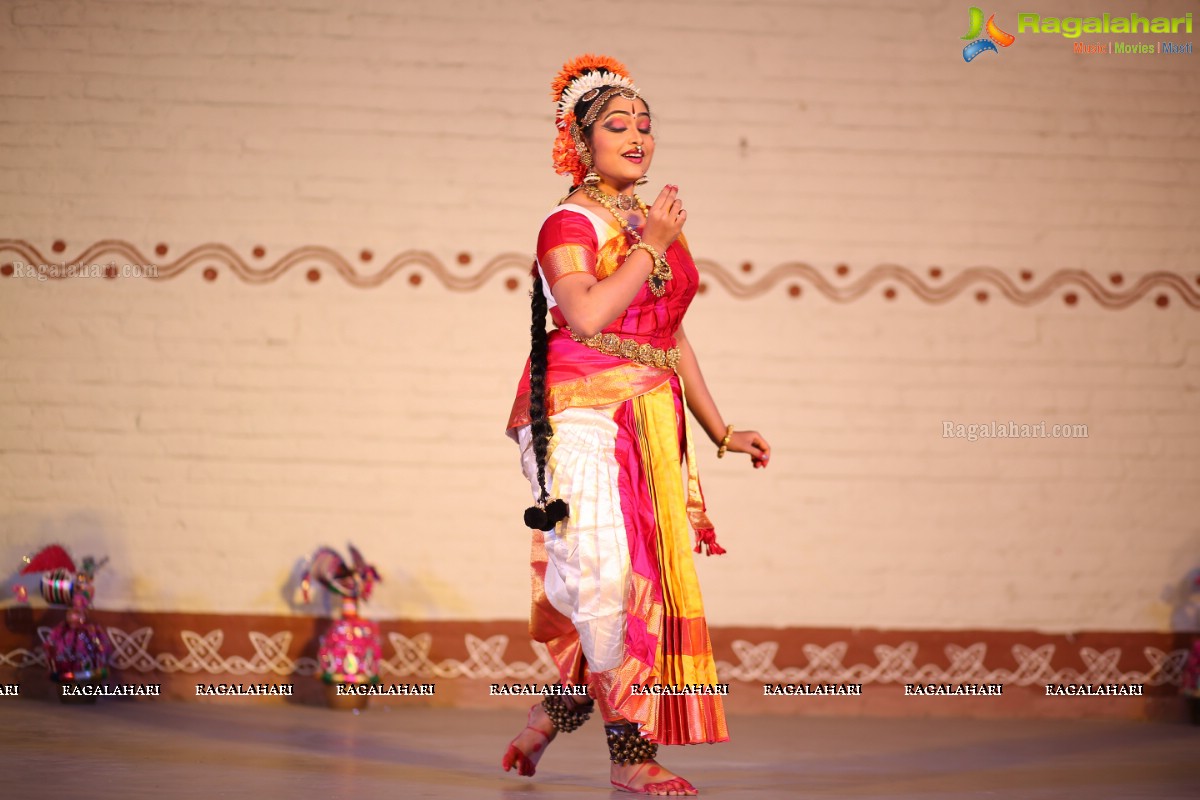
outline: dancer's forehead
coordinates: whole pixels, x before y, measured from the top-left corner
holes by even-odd
[[[628,118],[650,118],[650,114],[646,105],[639,97],[631,100],[618,96],[611,99],[600,116],[601,121],[606,121],[614,117],[622,116]]]

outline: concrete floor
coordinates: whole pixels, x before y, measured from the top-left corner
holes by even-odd
[[[557,739],[532,780],[501,772],[498,765],[507,742],[523,724],[521,713],[414,708],[375,708],[357,715],[307,706],[104,701],[89,707],[68,707],[55,702],[16,700],[0,703],[0,798],[152,798],[169,800],[365,798],[529,798],[629,797],[609,789],[601,729],[594,718],[583,730]],[[730,718],[732,743],[714,746],[663,748],[664,763],[686,776],[711,798],[1181,798],[1200,799],[1200,727],[1176,724],[1112,721],[820,718],[765,716]]]

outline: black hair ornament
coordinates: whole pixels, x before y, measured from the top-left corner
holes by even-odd
[[[529,528],[545,531],[550,531],[560,522],[566,519],[569,515],[569,506],[563,499],[556,499],[544,505],[535,505],[526,509],[524,513],[524,524]]]

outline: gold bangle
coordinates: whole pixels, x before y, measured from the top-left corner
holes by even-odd
[[[626,259],[636,250],[640,249],[645,251],[652,257],[652,273],[660,271],[665,260],[659,252],[652,246],[643,241],[640,241],[630,247],[626,254]]]
[[[728,424],[725,435],[720,444],[717,453],[717,458],[723,458],[726,452],[732,436],[734,432],[734,426]]]
[[[656,264],[660,256],[654,247],[643,241],[639,241],[632,245],[625,256],[628,257],[634,250],[641,249],[645,250]]]
[[[665,282],[671,280],[672,276],[670,265],[662,255],[652,246],[643,241],[639,241],[628,249],[626,258],[636,250],[640,249],[645,251],[652,257],[653,267],[646,281],[650,286],[652,293],[659,298],[665,294]]]

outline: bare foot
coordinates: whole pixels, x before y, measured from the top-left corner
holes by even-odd
[[[520,776],[534,776],[537,765],[548,745],[556,736],[558,732],[553,723],[540,704],[536,704],[530,708],[526,726],[510,743],[502,761],[502,767],[507,772],[515,766]]]
[[[688,781],[663,767],[652,759],[638,764],[624,765],[613,763],[611,767],[610,779],[613,785],[622,791],[655,796],[694,796],[699,794],[698,790]]]

